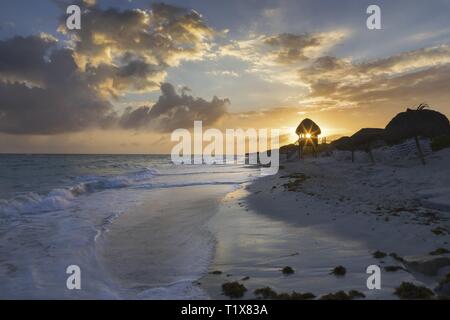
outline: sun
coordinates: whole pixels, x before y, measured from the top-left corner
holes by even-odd
[[[307,139],[309,139],[313,136],[309,133],[307,133],[306,136]]]

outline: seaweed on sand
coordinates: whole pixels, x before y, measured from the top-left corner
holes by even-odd
[[[284,267],[282,270],[281,270],[283,274],[287,275],[292,274],[295,272],[293,268],[289,266]]]
[[[346,273],[346,268],[340,265],[340,266],[335,267],[331,272],[331,274],[334,274],[336,276],[344,276]]]
[[[356,290],[352,290],[347,293],[344,291],[339,291],[335,293],[331,293],[324,295],[320,297],[320,300],[349,300],[361,298],[365,298],[365,295],[361,292]]]
[[[434,297],[434,292],[424,286],[418,286],[412,283],[408,282],[402,282],[400,286],[396,288],[396,289],[394,293],[396,295],[401,299],[416,300],[421,300],[430,299]]]
[[[387,256],[388,255],[384,252],[378,250],[373,253],[373,257],[376,259],[381,259]]]
[[[450,251],[444,248],[439,248],[429,253],[431,255],[441,255],[445,254],[450,253]]]
[[[247,290],[244,285],[240,284],[241,283],[234,281],[236,282],[229,282],[222,284],[222,290],[224,294],[225,295],[231,298],[239,298],[243,297],[243,296]]]
[[[261,299],[283,300],[308,300],[313,299],[316,297],[314,294],[307,292],[309,293],[298,293],[294,291],[291,294],[287,293],[281,293],[279,294],[269,287],[263,287],[265,288],[260,288],[255,290],[254,292],[255,296],[256,296]]]

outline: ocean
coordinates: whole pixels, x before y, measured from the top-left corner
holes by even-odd
[[[213,216],[221,198],[241,184],[255,179],[259,174],[259,168],[242,165],[173,165],[168,155],[0,155],[0,299],[25,298],[59,298],[66,299],[91,298],[110,299],[205,298],[204,293],[192,284],[206,272],[214,253],[215,243],[214,235],[208,229],[207,221]],[[67,277],[66,268],[71,265],[78,265],[81,271],[82,290],[69,290],[66,285]]]

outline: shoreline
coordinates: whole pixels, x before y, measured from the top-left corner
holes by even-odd
[[[413,160],[390,164],[354,164],[326,158],[308,159],[303,162],[285,162],[277,175],[259,178],[226,196],[218,211],[210,221],[210,228],[217,238],[216,254],[209,268],[209,273],[200,280],[201,286],[212,299],[224,299],[221,288],[222,283],[237,281],[247,288],[244,299],[255,299],[254,290],[268,286],[280,293],[311,292],[317,297],[342,290],[357,290],[363,293],[367,299],[397,299],[393,291],[403,282],[410,282],[433,289],[450,269],[450,254],[429,255],[438,248],[449,249],[450,235],[449,213],[432,208],[420,195],[423,190],[432,190],[447,187],[450,168],[446,168],[449,152],[445,151],[429,157],[427,166],[422,166]],[[366,268],[370,265],[378,265],[381,269],[381,290],[369,290],[366,285],[367,277]],[[343,265],[347,270],[345,277],[336,277],[330,273],[335,266]],[[293,267],[295,273],[287,277],[279,271],[285,266]],[[376,251],[387,256],[380,258],[373,257]],[[436,234],[435,230],[446,230],[441,234]],[[403,263],[394,257],[404,258]]]

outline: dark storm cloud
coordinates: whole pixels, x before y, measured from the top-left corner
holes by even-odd
[[[207,101],[201,98],[197,98],[186,94],[186,90],[183,88],[182,93],[178,94],[173,86],[168,83],[161,84],[161,95],[158,101],[152,107],[144,106],[136,109],[128,108],[121,118],[120,123],[124,128],[145,128],[150,126],[159,131],[166,132],[179,128],[191,128],[195,120],[199,120],[203,121],[204,125],[211,125],[215,123],[227,113],[228,99],[221,99],[214,97],[211,101]]]
[[[0,132],[23,134],[49,134],[76,131],[95,125],[106,125],[110,118],[111,105],[108,101],[100,97],[89,85],[85,80],[84,75],[80,73],[73,59],[71,50],[56,48],[56,41],[43,34],[42,36],[18,37],[0,42]]]
[[[165,131],[171,128],[192,126],[191,119],[203,120],[208,123],[214,122],[225,112],[227,101],[216,98],[209,102],[200,98],[194,98],[183,93],[179,96],[169,83],[161,86],[162,96],[153,108],[144,107],[133,111],[129,109],[122,115],[114,114],[112,102],[127,92],[144,92],[158,89],[166,76],[165,70],[185,60],[200,59],[209,49],[208,41],[215,34],[204,22],[200,14],[195,11],[163,4],[154,4],[151,11],[137,9],[120,11],[112,8],[104,10],[96,6],[94,1],[78,1],[84,9],[82,29],[76,32],[67,32],[63,20],[59,30],[69,37],[69,46],[63,47],[54,36],[46,34],[24,37],[17,37],[0,41],[0,132],[19,134],[52,134],[80,131],[87,128],[104,127],[144,128]]]

